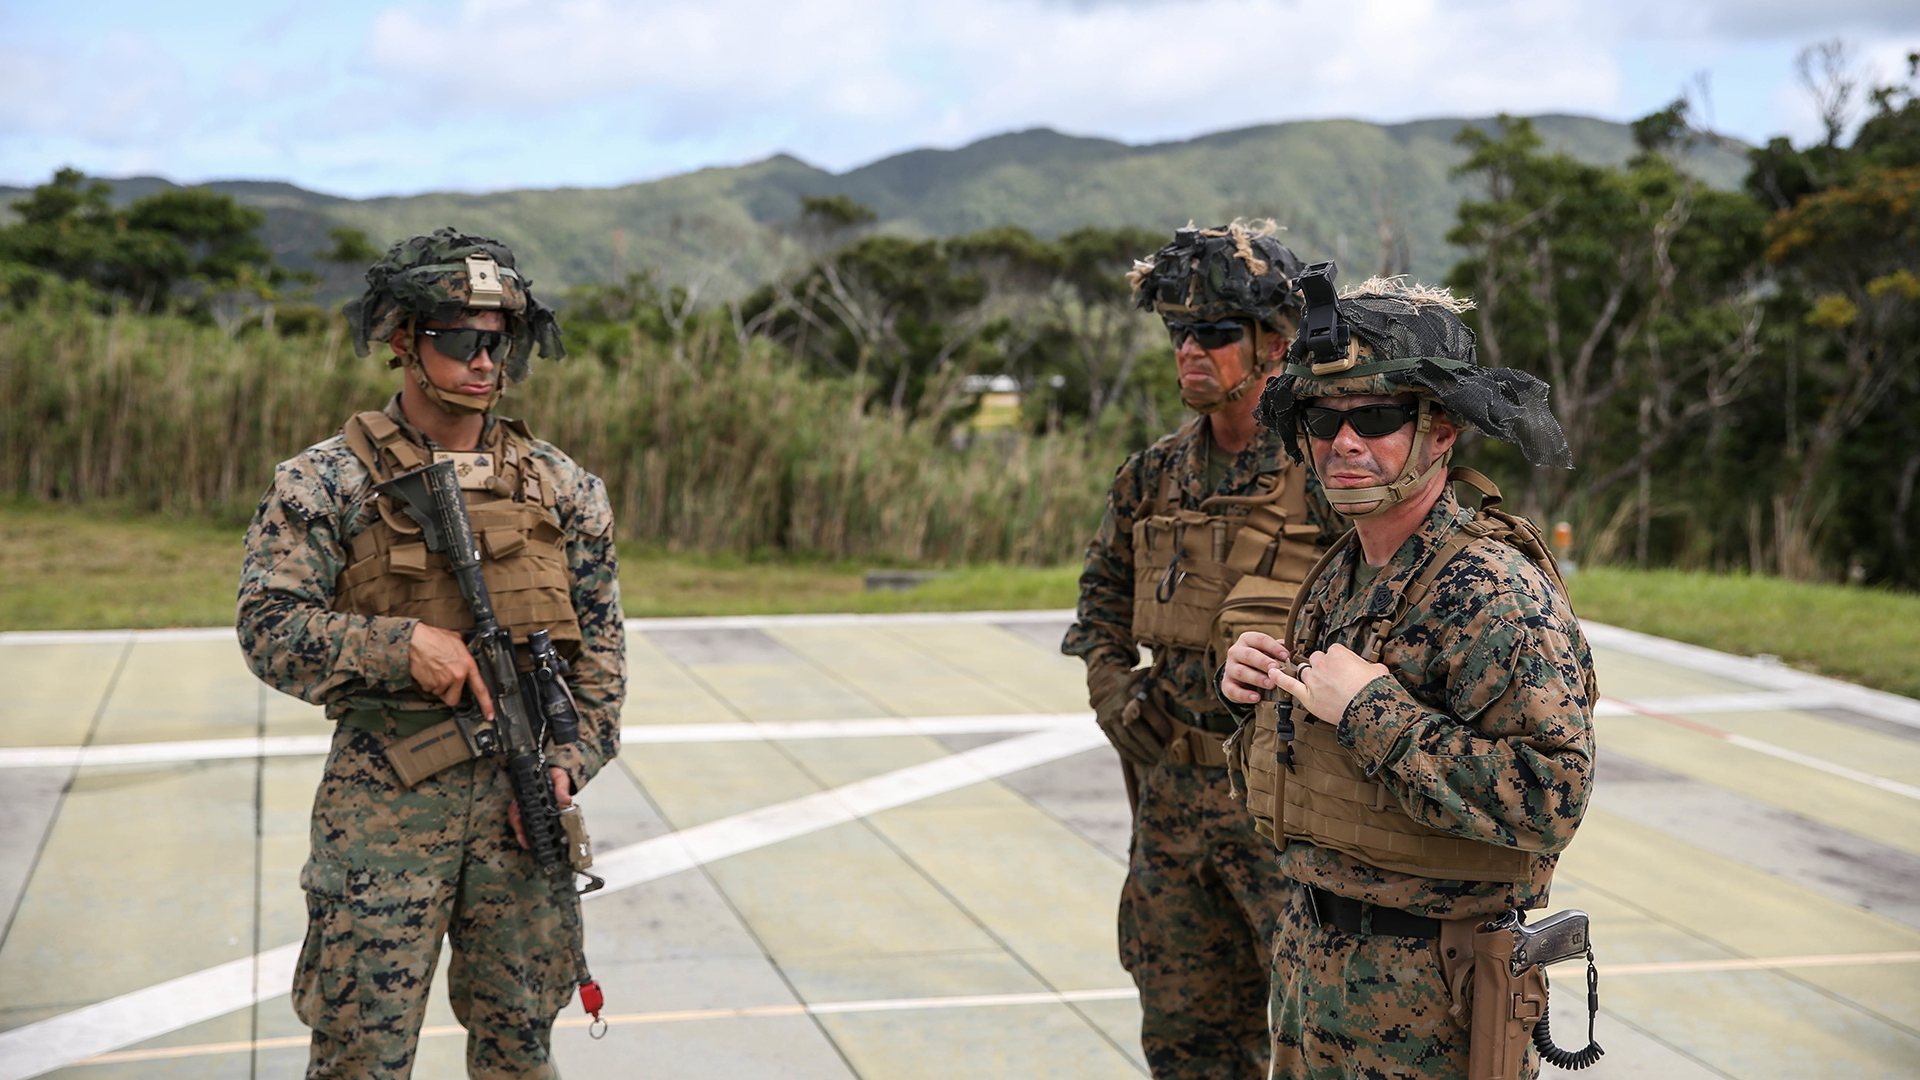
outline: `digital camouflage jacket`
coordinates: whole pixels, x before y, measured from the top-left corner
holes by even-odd
[[[1291,837],[1280,860],[1286,877],[1366,902],[1447,919],[1544,906],[1553,867],[1582,818],[1593,781],[1595,681],[1591,655],[1571,608],[1544,573],[1514,548],[1499,541],[1475,541],[1447,564],[1422,602],[1400,620],[1381,657],[1392,675],[1373,680],[1354,697],[1336,728],[1337,740],[1416,822],[1442,832],[1534,854],[1528,880],[1516,883],[1446,881],[1386,870],[1347,854]],[[1404,584],[1420,574],[1433,551],[1473,517],[1448,487],[1423,524],[1355,596],[1352,569],[1363,555],[1357,543],[1338,554],[1309,590],[1306,603],[1321,602],[1327,611],[1316,648],[1341,644],[1358,651],[1367,616],[1387,613]],[[1295,725],[1323,723],[1296,708]]]
[[[1322,493],[1320,485],[1304,467],[1287,461],[1280,436],[1262,426],[1251,443],[1233,460],[1217,490],[1206,490],[1208,454],[1213,448],[1208,418],[1198,417],[1129,458],[1117,469],[1101,524],[1086,550],[1075,623],[1063,639],[1062,651],[1093,663],[1108,661],[1135,667],[1139,651],[1132,634],[1134,608],[1133,525],[1140,510],[1159,492],[1168,473],[1173,474],[1180,507],[1195,509],[1210,495],[1251,495],[1262,476],[1297,469],[1305,479],[1309,522],[1322,526],[1320,545],[1331,543],[1344,530]],[[1218,701],[1204,649],[1154,648],[1149,683],[1158,689],[1163,702],[1182,711],[1177,718],[1196,727],[1225,734],[1233,729],[1234,721]]]
[[[350,544],[377,516],[369,471],[337,435],[280,464],[247,534],[237,609],[238,640],[253,672],[274,688],[325,708],[333,720],[357,709],[420,708],[394,694],[413,685],[407,651],[415,619],[351,614],[334,610],[337,578],[348,563]],[[549,763],[568,769],[576,791],[618,752],[620,708],[625,686],[624,628],[610,506],[602,482],[549,443],[535,439],[532,452],[556,487],[555,504],[572,579],[571,597],[584,639],[568,679],[581,715],[580,741],[554,750]],[[417,445],[428,446],[424,436],[404,419],[397,396],[383,410]]]

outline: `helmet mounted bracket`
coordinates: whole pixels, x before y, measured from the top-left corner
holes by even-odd
[[[1357,364],[1357,342],[1352,335],[1350,327],[1340,318],[1337,305],[1338,295],[1334,287],[1338,267],[1331,260],[1308,266],[1296,280],[1296,287],[1305,300],[1305,314],[1297,345],[1311,362],[1311,371],[1316,377],[1348,371]]]
[[[504,305],[505,295],[499,268],[493,257],[484,253],[469,254],[465,260],[468,279],[468,296],[463,306],[476,309],[498,309]]]

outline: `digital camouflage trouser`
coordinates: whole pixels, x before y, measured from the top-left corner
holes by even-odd
[[[1269,1039],[1266,1023],[1270,954],[1284,888],[1273,845],[1257,833],[1243,804],[1229,796],[1227,769],[1162,762],[1140,777],[1139,803],[1119,913],[1120,959],[1139,989],[1143,1016],[1141,1046],[1157,1080],[1264,1080],[1268,1073]]]
[[[1431,1080],[1460,1080],[1466,1076],[1469,1046],[1466,1011],[1458,1024],[1450,1017],[1451,1000],[1432,939],[1353,934],[1315,923],[1305,889],[1290,885],[1273,963],[1272,998],[1274,1076],[1279,1080],[1390,1080],[1407,1076]],[[1522,1077],[1538,1077],[1539,1054],[1528,1046]]]
[[[312,1030],[309,1078],[407,1077],[411,1069],[431,979],[443,934],[452,944],[447,981],[454,1014],[468,1030],[467,1059],[470,1077],[554,1077],[548,1051],[553,1020],[570,996],[573,975],[562,915],[528,854],[518,847],[508,823],[510,785],[496,758],[458,764],[408,790],[399,786],[377,735],[342,727],[336,734],[315,801],[311,829],[312,855],[302,872],[310,922],[292,988],[295,1012]]]

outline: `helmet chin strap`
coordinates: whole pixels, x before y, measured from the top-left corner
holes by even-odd
[[[1451,448],[1437,457],[1425,470],[1418,470],[1417,461],[1421,447],[1432,427],[1431,402],[1423,394],[1419,399],[1416,432],[1405,464],[1399,477],[1389,484],[1360,488],[1336,488],[1323,484],[1323,493],[1339,513],[1353,521],[1370,520],[1390,512],[1395,506],[1426,486],[1435,475],[1443,474],[1450,462]],[[1374,509],[1360,513],[1351,512],[1345,507],[1378,502]]]
[[[504,379],[497,374],[491,391],[484,395],[474,395],[441,389],[428,378],[419,354],[417,320],[409,320],[409,348],[400,354],[403,365],[418,387],[428,398],[449,411],[464,415],[480,415],[489,412],[499,400],[504,390]]]
[[[1202,416],[1211,415],[1243,397],[1257,386],[1263,386],[1265,377],[1273,370],[1275,362],[1261,363],[1261,339],[1262,325],[1256,319],[1253,323],[1253,351],[1250,358],[1251,371],[1236,385],[1218,397],[1203,397],[1196,400],[1189,399],[1183,387],[1182,400],[1184,405]]]

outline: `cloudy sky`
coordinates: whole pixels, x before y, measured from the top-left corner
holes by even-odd
[[[222,178],[282,179],[342,195],[617,184],[786,152],[838,171],[913,147],[954,147],[986,135],[1037,126],[1144,143],[1281,120],[1338,117],[1393,121],[1439,116],[1567,111],[1625,120],[1658,108],[1704,71],[1715,128],[1748,140],[1817,132],[1815,116],[1792,72],[1797,49],[1837,36],[1883,81],[1905,76],[1905,53],[1920,46],[1920,3],[1904,0],[976,0],[903,4],[900,0],[468,0],[412,2],[0,0],[0,183],[38,183],[63,163],[100,175],[158,174],[182,182]]]

